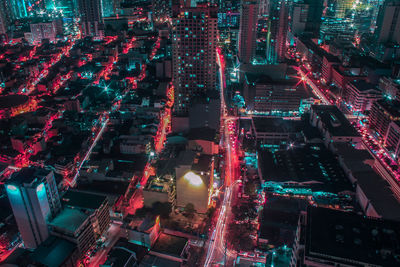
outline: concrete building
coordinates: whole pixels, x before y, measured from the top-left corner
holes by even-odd
[[[258,11],[258,4],[256,0],[245,0],[241,2],[240,17],[240,25],[238,45],[238,55],[240,62],[245,63],[251,63],[254,56],[255,56],[256,44],[257,27]]]
[[[381,77],[379,81],[378,88],[382,91],[383,97],[387,98],[391,100],[397,99],[395,100],[400,100],[400,79],[393,79],[389,77]]]
[[[34,265],[44,266],[49,267],[75,267],[80,258],[80,256],[76,244],[73,243],[64,239],[53,236],[51,236],[45,241],[37,248],[34,251],[30,256]]]
[[[284,62],[285,60],[286,48],[286,43],[289,24],[289,2],[285,0],[282,0],[279,12],[279,18],[278,29],[276,39],[275,50],[277,62]]]
[[[370,110],[374,102],[382,98],[382,94],[375,84],[370,83],[363,80],[359,80],[361,81],[356,81],[348,83],[343,96],[344,100],[349,104],[350,104],[355,111],[365,112]]]
[[[104,34],[104,26],[101,7],[101,0],[78,0],[78,10],[80,18],[81,27],[83,36],[91,36],[99,38],[102,38]]]
[[[381,7],[378,15],[377,22],[377,26],[375,33],[375,37],[379,43],[389,43],[400,44],[400,1],[394,0],[387,0]]]
[[[291,31],[295,36],[305,33],[312,33],[314,37],[319,37],[319,31],[320,27],[323,8],[323,2],[318,0],[303,0],[305,1],[294,3],[293,5],[292,12]]]
[[[31,34],[32,32],[32,38],[33,44],[37,44],[42,42],[43,39],[47,39],[51,42],[54,42],[56,39],[57,31],[56,26],[56,22],[43,22],[41,23],[36,23],[30,24]]]
[[[310,121],[311,125],[318,128],[323,136],[325,145],[328,147],[335,143],[352,143],[357,147],[361,146],[362,138],[340,110],[336,106],[332,105],[313,105],[311,108],[311,112]]]
[[[302,98],[305,94],[304,87],[295,80],[284,79],[280,80],[274,80],[265,75],[246,74],[246,78],[244,86],[244,98],[247,109],[255,113],[268,114],[291,115],[299,112],[300,104]]]
[[[373,105],[369,116],[370,128],[376,131],[383,140],[387,134],[387,132],[390,122],[396,122],[400,120],[400,102],[396,101],[388,101],[384,99],[380,99],[382,100],[375,101]]]
[[[89,214],[90,220],[92,224],[94,231],[97,237],[101,235],[106,232],[109,227],[110,223],[110,209],[107,197],[103,195],[96,194],[85,192],[69,190],[62,196],[61,200],[64,207],[70,208],[77,209]]]
[[[178,208],[183,208],[190,203],[194,205],[195,210],[199,213],[204,213],[207,211],[209,203],[209,197],[212,192],[213,180],[214,161],[211,155],[200,155],[195,152],[186,150],[180,153],[177,159],[177,166],[175,167],[176,177],[176,197],[177,201],[176,204]]]
[[[66,207],[52,220],[49,223],[49,227],[52,235],[60,237],[74,243],[77,247],[82,257],[95,242],[95,235],[92,223],[89,215],[79,209]]]
[[[172,207],[176,206],[175,205],[175,200],[176,194],[175,190],[174,179],[172,175],[166,175],[162,177],[150,176],[143,190],[143,203],[145,207],[152,207],[153,203],[159,202],[163,203],[166,202],[171,203]]]
[[[396,256],[397,244],[400,240],[399,223],[394,221],[378,219],[352,213],[322,208],[309,208],[306,213],[299,218],[292,258],[290,266],[396,266],[400,263]]]
[[[53,172],[35,167],[31,167],[22,169],[11,177],[6,183],[6,190],[20,234],[26,248],[35,248],[48,238],[49,234],[48,227],[48,223],[57,213],[61,207],[58,191]]]
[[[190,130],[187,137],[188,141],[188,148],[191,150],[197,151],[206,154],[210,155],[214,155],[218,153],[219,152],[219,148],[217,132],[215,129],[209,128],[203,127],[205,128],[194,128],[190,129]]]
[[[219,98],[215,96],[216,97],[212,97],[210,92],[209,97],[205,97],[197,98],[193,100],[188,112],[189,118],[189,129],[198,128],[204,128],[202,127],[211,128],[217,130],[220,128],[220,110],[221,110],[220,106],[221,102]]]
[[[216,50],[217,32],[217,7],[206,4],[198,4],[197,7],[184,7],[174,6],[173,11],[172,43],[173,51],[173,82],[175,89],[175,98],[174,113],[178,115],[187,115],[192,99],[199,96],[205,96],[208,90],[216,90],[217,72]]]

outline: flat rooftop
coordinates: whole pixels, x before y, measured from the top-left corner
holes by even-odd
[[[51,236],[45,241],[37,248],[34,251],[31,255],[31,257],[34,261],[42,264],[45,266],[55,266],[53,267],[63,266],[63,264],[77,248],[76,244],[73,243],[64,239],[53,236]]]
[[[180,237],[163,233],[161,233],[153,246],[152,251],[170,255],[176,257],[180,258],[183,251],[188,241],[188,239],[183,237]]]
[[[360,91],[367,91],[373,89],[378,90],[376,84],[370,83],[364,80],[360,80],[351,82],[349,83],[352,85]]]
[[[307,204],[307,200],[293,199],[288,199],[283,197],[268,195],[268,200],[264,207],[261,217],[259,234],[259,238],[267,239],[269,244],[275,246],[280,246],[285,244],[290,246],[294,241],[295,233],[297,228],[300,211],[306,210]]]
[[[139,267],[151,267],[155,266],[170,267],[180,267],[181,265],[181,263],[176,261],[170,260],[152,255],[146,255],[141,262],[140,261]]]
[[[9,180],[8,179],[7,184],[21,185],[26,184],[30,184],[39,178],[46,177],[51,171],[42,168],[34,167],[25,167],[27,168],[23,168],[19,171],[13,174]]]
[[[344,115],[336,106],[332,105],[312,105],[312,111],[316,113],[327,128],[329,132],[332,136],[350,136],[355,137],[360,136],[354,127],[350,123]]]
[[[61,197],[62,203],[66,206],[75,207],[92,210],[95,210],[101,207],[101,206],[107,199],[107,197],[103,195],[95,194],[87,192],[77,191],[73,190],[69,190]]]
[[[310,207],[308,211],[307,216],[305,255],[311,257],[316,256],[320,258],[330,259],[343,262],[343,264],[355,265],[354,261],[360,262],[363,265],[388,266],[400,266],[400,255],[400,224],[399,222],[370,218],[352,213],[322,208],[314,208]]]
[[[342,169],[335,157],[323,144],[307,144],[302,147],[294,147],[287,150],[280,150],[273,152],[265,150],[259,151],[259,164],[262,175],[266,181],[281,182],[279,183],[290,182],[296,184],[300,187],[305,186],[313,191],[324,191],[333,193],[337,193],[345,191],[353,191],[351,184]]]
[[[64,208],[49,224],[49,225],[59,229],[62,229],[71,233],[75,233],[82,224],[88,219],[88,215],[77,209],[68,208]]]
[[[256,117],[252,117],[254,127],[257,133],[258,132],[265,132],[292,133],[300,131],[300,127],[303,123],[301,121],[289,120],[285,120],[281,118]]]

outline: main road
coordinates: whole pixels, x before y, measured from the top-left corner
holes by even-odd
[[[220,49],[217,49],[217,57],[219,68],[220,89],[221,91],[221,128],[222,137],[221,144],[225,151],[225,179],[224,183],[225,189],[224,197],[217,215],[217,222],[209,240],[206,258],[204,266],[211,266],[215,264],[221,264],[225,265],[231,262],[235,259],[236,253],[228,248],[226,236],[231,210],[232,198],[235,187],[238,183],[237,176],[238,164],[236,131],[235,130],[237,117],[228,117],[225,104],[225,69],[225,63]]]

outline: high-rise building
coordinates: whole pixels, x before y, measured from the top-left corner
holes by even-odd
[[[11,14],[12,18],[17,19],[24,18],[28,16],[28,13],[26,0],[10,0],[10,4]]]
[[[257,0],[253,0],[249,1],[245,0],[241,2],[240,19],[240,27],[238,44],[238,54],[239,60],[243,63],[250,63],[255,55],[256,45],[257,26],[258,12],[258,5]]]
[[[376,38],[379,43],[391,43],[400,44],[400,0],[387,0],[381,7],[378,15],[377,22],[377,27],[375,33]]]
[[[82,30],[82,36],[89,36],[98,37],[102,38],[104,29],[102,13],[101,6],[101,0],[78,0],[78,8]]]
[[[5,184],[7,193],[19,231],[22,237],[25,247],[30,248],[35,248],[41,243],[46,240],[49,235],[48,226],[48,221],[54,217],[61,207],[58,191],[53,172],[39,168],[29,167],[31,168],[24,168],[10,178]]]
[[[112,0],[101,0],[102,16],[105,17],[109,17],[114,15],[114,1]]]
[[[323,2],[319,0],[303,0],[305,1],[295,3],[293,6],[291,18],[291,31],[294,35],[298,35],[304,33],[312,33],[316,37],[318,37],[321,23],[321,19],[323,8]]]
[[[5,34],[7,32],[9,23],[9,20],[7,16],[5,2],[4,0],[0,0],[0,34]]]
[[[35,44],[40,43],[43,39],[47,39],[52,42],[55,41],[57,33],[56,26],[56,21],[52,22],[50,22],[34,23],[30,24],[30,27],[32,35],[33,43]]]
[[[153,20],[156,22],[164,22],[166,19],[171,17],[172,10],[172,4],[171,0],[152,0],[152,4]]]
[[[335,16],[338,18],[343,18],[346,16],[346,12],[348,12],[348,10],[352,9],[354,0],[336,0],[336,12]]]
[[[287,1],[282,1],[281,4],[279,15],[279,22],[277,35],[275,47],[277,59],[278,62],[283,62],[285,58],[286,48],[286,44],[288,28],[289,19],[288,14],[288,9],[289,9]]]
[[[216,89],[217,73],[216,47],[217,35],[217,7],[209,4],[200,4],[196,7],[181,7],[174,5],[173,12],[172,44],[173,48],[173,82],[175,89],[175,99],[174,112],[176,115],[183,116],[187,115],[189,106],[193,97],[206,95],[207,91]]]
[[[258,3],[259,9],[259,15],[262,16],[267,16],[269,13],[269,8],[270,0],[259,0],[259,5]]]

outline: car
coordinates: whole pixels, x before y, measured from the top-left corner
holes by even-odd
[[[254,257],[257,255],[255,254],[256,253],[251,252],[247,253],[247,256],[250,257]]]

